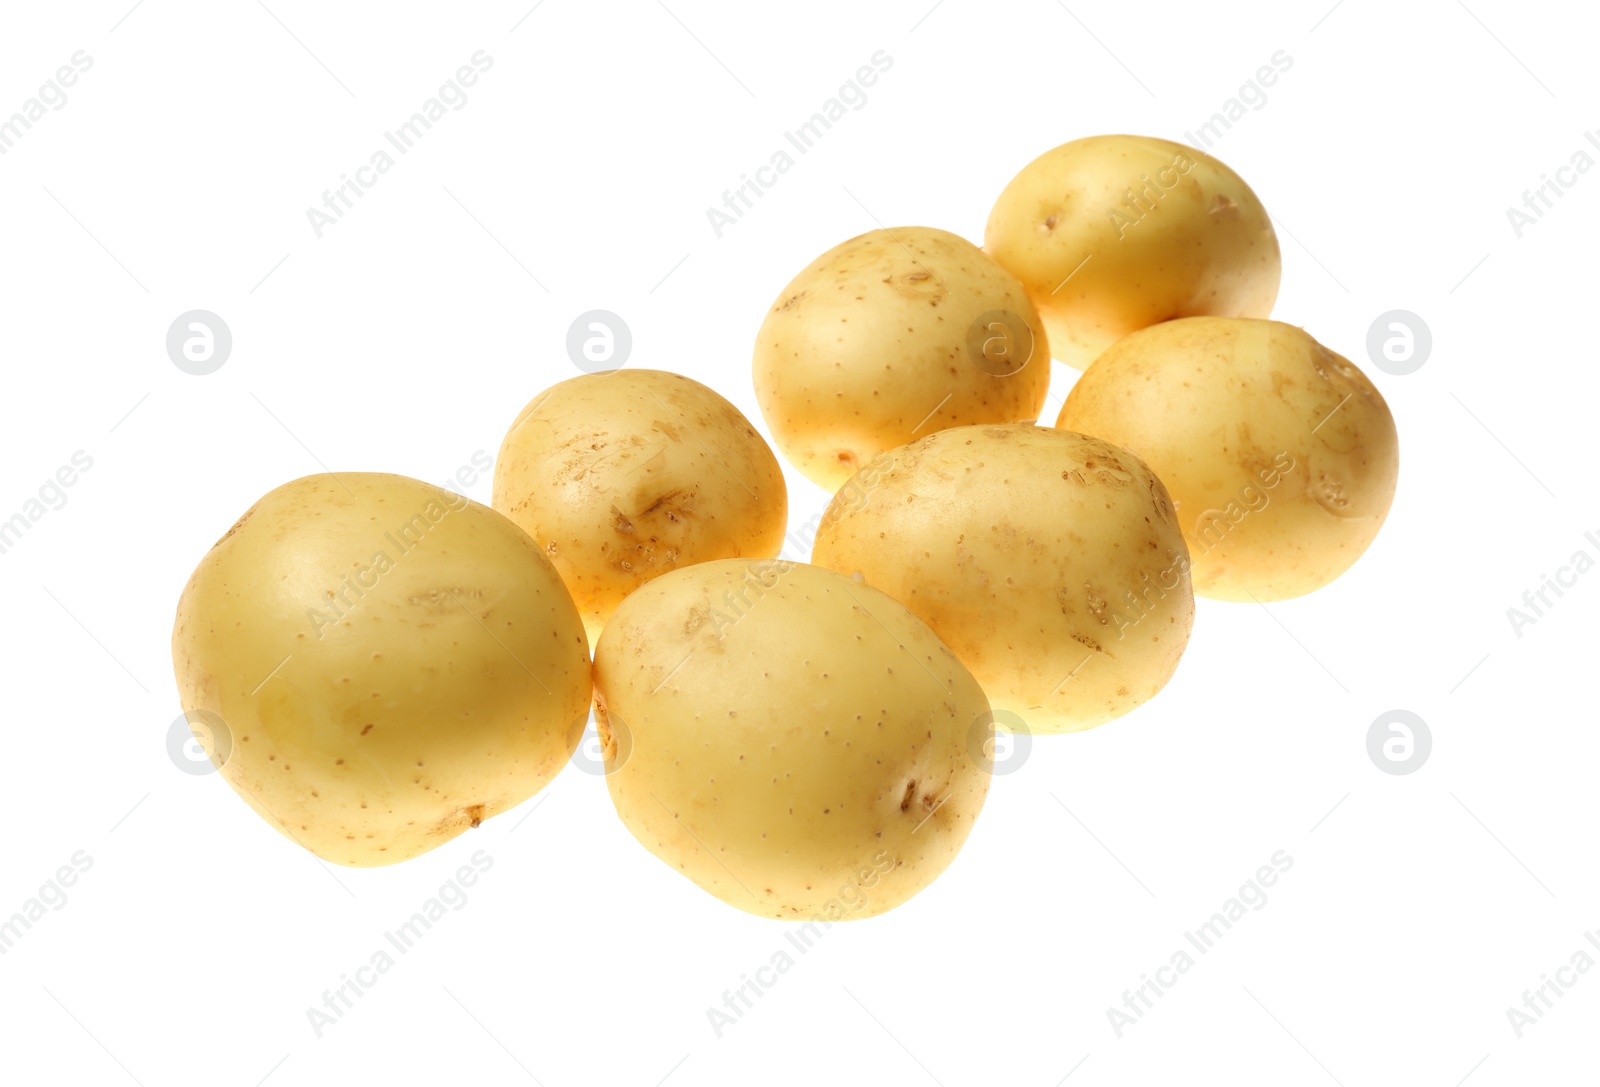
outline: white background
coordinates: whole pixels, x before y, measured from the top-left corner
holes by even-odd
[[[31,1082],[186,1084],[449,1082],[574,1084],[925,1083],[1527,1084],[1592,1077],[1600,971],[1586,975],[1519,1039],[1505,1013],[1600,930],[1593,682],[1600,572],[1586,576],[1519,638],[1505,612],[1600,531],[1591,466],[1596,391],[1593,258],[1600,171],[1583,177],[1519,239],[1505,212],[1580,149],[1595,115],[1594,33],[1573,7],[1502,0],[1128,5],[1105,0],[773,5],[618,3],[353,4],[101,2],[5,6],[0,19],[0,118],[19,107],[78,49],[94,60],[67,98],[0,157],[0,315],[5,386],[0,520],[12,515],[79,449],[94,465],[1,561],[7,741],[0,763],[0,919],[19,908],[79,849],[93,866],[0,960],[0,1078]],[[323,467],[446,479],[498,441],[524,401],[574,371],[563,346],[568,323],[592,307],[621,313],[634,331],[633,365],[679,370],[712,385],[757,421],[748,360],[766,306],[824,248],[878,225],[937,224],[978,241],[993,197],[1034,155],[1073,137],[1121,130],[1183,139],[1283,49],[1294,65],[1212,150],[1250,182],[1279,223],[1285,281],[1276,311],[1367,369],[1395,411],[1403,450],[1399,495],[1377,543],[1348,575],[1313,596],[1267,607],[1201,601],[1190,650],[1165,693],[1130,716],[1085,735],[1038,738],[1028,764],[996,783],[966,850],[930,890],[882,918],[837,926],[719,1039],[705,1013],[782,946],[784,928],[716,902],[639,848],[613,814],[602,779],[569,769],[538,798],[414,862],[373,871],[325,867],[260,821],[217,777],[180,773],[164,747],[177,706],[168,645],[178,591],[205,550],[262,492]],[[469,897],[319,1039],[305,1015],[478,849],[494,860]],[[704,214],[880,49],[894,67],[751,212],[717,239]],[[480,49],[495,61],[470,94],[319,240],[305,214]],[[1119,1039],[1106,1015],[1279,849],[1295,861],[1268,898]],[[235,348],[215,375],[182,374],[165,355],[168,324],[195,307],[224,317]],[[1400,707],[1432,726],[1432,758],[1409,777],[1380,773],[1365,751],[1369,724]],[[1432,327],[1433,355],[1411,376],[1380,373],[1365,354],[1368,325],[1398,307]],[[790,471],[792,523],[810,518],[828,496]],[[1071,378],[1058,364],[1047,423]]]

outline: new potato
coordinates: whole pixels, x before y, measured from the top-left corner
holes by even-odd
[[[763,415],[782,453],[808,478],[832,492],[876,454],[936,430],[972,423],[1036,421],[1048,390],[1050,356],[1042,322],[1020,281],[963,238],[931,227],[906,227],[871,231],[828,250],[799,273],[776,300],[757,334],[753,366],[756,395]]]
[[[1132,135],[1104,135],[1074,140],[1041,155],[1014,177],[993,206],[985,232],[985,251],[1022,281],[1043,318],[1054,357],[1081,370],[1115,340],[1134,330],[1178,317],[1201,315],[1266,317],[1277,297],[1281,272],[1280,250],[1269,217],[1257,196],[1233,170],[1201,151],[1172,141]]]
[[[548,560],[521,530],[492,510],[433,485],[393,474],[347,473],[308,476],[275,489],[255,503],[201,561],[180,597],[171,644],[181,703],[220,774],[271,826],[325,860],[352,866],[384,865],[416,856],[534,795],[563,767],[583,732],[590,694],[588,647],[576,610]]]
[[[786,531],[787,501],[784,479],[773,452],[736,407],[708,387],[674,372],[627,369],[569,379],[543,392],[523,409],[506,435],[494,468],[493,505],[540,543],[573,596],[592,642],[623,598],[654,577],[681,566],[722,558],[775,556]]]
[[[813,562],[847,573],[858,573],[923,619],[981,683],[995,709],[1017,715],[1032,733],[1084,730],[1126,713],[1156,694],[1172,676],[1190,634],[1194,612],[1185,546],[1163,483],[1138,456],[1096,438],[1029,425],[965,427],[942,431],[887,454],[834,497],[815,539]]]
[[[967,837],[988,790],[984,744],[992,737],[988,703],[974,678],[921,621],[881,592],[832,571],[797,563],[722,560],[681,569],[650,582],[624,601],[600,638],[595,659],[595,708],[609,787],[618,815],[641,844],[704,889],[739,909],[770,918],[843,920],[880,914],[919,892],[946,868]]]
[[[1312,591],[1343,573],[1373,541],[1391,505],[1399,473],[1395,422],[1381,394],[1360,370],[1295,326],[1273,321],[1211,317],[1173,321],[1134,333],[1111,347],[1079,379],[1065,401],[1056,425],[1096,435],[1134,450],[1158,473],[1170,492],[1192,556],[1194,590],[1204,596],[1232,600],[1277,601]]]

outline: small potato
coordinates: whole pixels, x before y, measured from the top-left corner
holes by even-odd
[[[840,491],[824,515],[814,544],[813,562],[863,578],[910,608],[951,648],[982,684],[995,710],[1017,715],[1030,732],[1063,732],[1087,729],[1126,713],[1156,694],[1173,674],[1191,631],[1194,609],[1185,546],[1164,485],[1137,456],[1096,438],[1028,425],[964,427],[943,431],[886,454]],[[1004,714],[996,724],[1018,728]]]
[[[1044,320],[1054,357],[1081,370],[1112,342],[1130,332],[1171,318],[1199,315],[1267,317],[1276,299],[1281,275],[1280,251],[1271,222],[1258,197],[1233,170],[1201,151],[1172,141],[1129,135],[1106,135],[1075,140],[1045,153],[1023,169],[1004,189],[992,210],[985,233],[985,251],[1022,280]]]
[[[809,479],[832,492],[876,454],[937,430],[971,423],[1037,421],[1050,378],[1049,351],[1041,321],[1020,281],[963,238],[932,227],[879,229],[846,241],[818,257],[787,286],[762,323],[754,353],[754,382],[759,406],[781,452]]]
[[[590,694],[588,647],[576,610],[554,570],[527,535],[493,510],[438,487],[395,474],[313,475],[281,486],[260,499],[202,559],[179,599],[172,645],[178,692],[192,728],[223,777],[272,827],[325,860],[352,866],[382,866],[422,854],[537,793],[562,768],[582,736]]]
[[[547,389],[524,408],[505,437],[494,468],[493,505],[539,542],[573,595],[592,643],[621,600],[647,581],[678,567],[720,558],[776,556],[786,531],[787,497],[781,470],[771,450],[738,409],[711,389],[682,375],[662,371],[626,369],[570,379]]]
[[[1170,492],[1192,557],[1194,590],[1204,596],[1230,600],[1277,601],[1313,591],[1348,569],[1374,539],[1390,507],[1398,476],[1398,446],[1394,420],[1381,394],[1360,370],[1297,327],[1276,321],[1201,317],[1167,322],[1130,335],[1112,346],[1081,376],[1062,407],[1056,426],[1097,435],[1136,451],[1158,473]]]
[[[837,921],[873,916],[897,906],[931,883],[951,862],[970,831],[988,791],[985,744],[993,737],[988,703],[974,678],[921,621],[879,591],[832,571],[794,562],[722,560],[684,568],[650,582],[621,604],[595,651],[595,707],[609,789],[619,817],[643,846],[717,898],[752,914],[781,919]]]

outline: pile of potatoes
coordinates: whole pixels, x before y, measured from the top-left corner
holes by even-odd
[[[1106,136],[1068,142],[1028,164],[999,195],[981,247],[926,226],[874,230],[825,251],[780,292],[756,335],[752,379],[763,417],[783,457],[834,496],[819,524],[809,564],[781,558],[788,502],[779,461],[750,421],[715,391],[680,374],[636,369],[575,377],[538,394],[513,421],[495,464],[492,509],[415,479],[385,474],[323,474],[290,482],[257,501],[203,558],[180,598],[172,650],[184,712],[224,778],[273,827],[322,858],[345,865],[385,865],[421,854],[538,793],[574,754],[592,708],[614,808],[640,844],[724,902],[764,917],[837,920],[881,914],[928,886],[960,851],[988,793],[995,727],[1041,734],[1085,730],[1122,716],[1158,694],[1177,668],[1195,620],[1194,595],[1261,603],[1307,593],[1338,577],[1372,542],[1394,497],[1398,460],[1394,421],[1380,393],[1356,367],[1296,326],[1268,320],[1281,278],[1279,247],[1262,202],[1232,170],[1198,150],[1150,137]],[[1050,427],[1042,424],[1053,357],[1081,371]]]

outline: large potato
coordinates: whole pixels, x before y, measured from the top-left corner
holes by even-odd
[[[984,745],[990,734],[988,703],[973,677],[922,622],[884,594],[832,571],[793,562],[724,560],[681,569],[647,584],[623,603],[599,640],[595,660],[596,715],[612,799],[623,822],[643,846],[712,894],[747,912],[774,918],[839,920],[876,915],[905,901],[943,872],[965,840],[988,792]]]
[[[1204,152],[1172,141],[1129,135],[1106,135],[1075,140],[1045,153],[1023,169],[1004,189],[993,208],[985,232],[985,251],[1022,280],[1045,322],[1054,357],[1081,370],[1115,340],[1131,331],[1174,318],[1198,315],[1266,317],[1277,297],[1281,271],[1279,248],[1271,222],[1259,199],[1236,173]]]
[[[1280,600],[1313,591],[1348,569],[1374,539],[1391,505],[1398,475],[1398,446],[1394,420],[1381,394],[1360,370],[1297,327],[1275,321],[1197,317],[1158,325],[1130,335],[1110,348],[1081,376],[1062,407],[1056,426],[1094,434],[1134,450],[1158,473],[1170,491],[1192,556],[1194,590],[1204,596],[1233,600]]]
[[[493,505],[539,542],[571,592],[592,643],[621,600],[648,580],[680,566],[722,558],[776,556],[783,543],[787,514],[786,488],[777,459],[758,433],[733,405],[709,388],[677,373],[635,369],[572,378],[543,392],[524,408],[506,435],[494,468]]]
[[[937,430],[971,423],[1037,421],[1048,389],[1050,356],[1043,325],[1020,281],[963,238],[931,227],[878,229],[838,245],[813,261],[785,288],[762,323],[754,353],[754,384],[761,411],[781,451],[806,477],[832,492],[876,454]]]
[[[179,600],[172,645],[181,704],[222,777],[274,828],[326,860],[355,867],[389,864],[424,853],[535,794],[562,768],[583,733],[590,693],[588,648],[576,610],[555,572],[526,534],[492,510],[433,485],[397,475],[354,473],[305,477],[277,488],[259,500],[202,559]]]
[[[1191,631],[1194,611],[1185,546],[1164,485],[1138,457],[1096,438],[1028,425],[964,427],[940,432],[888,454],[889,466],[873,465],[875,481],[841,491],[825,514],[814,544],[813,562],[861,576],[920,616],[978,678],[995,708],[1019,716],[1029,732],[1063,732],[1090,728],[1127,712],[1156,694],[1173,674]]]

